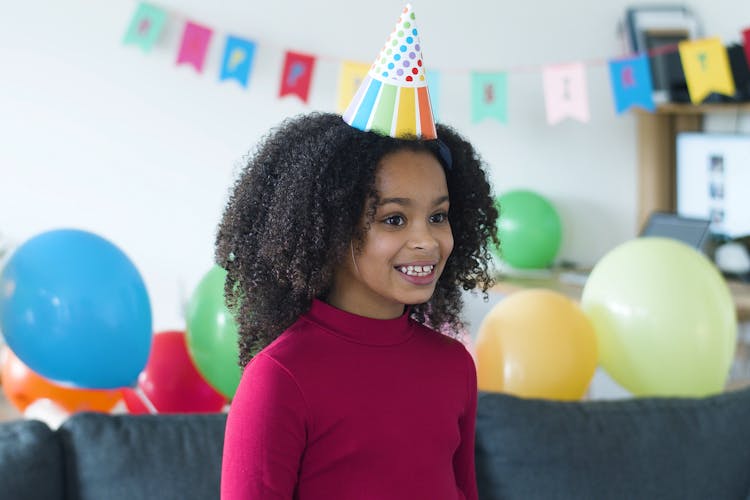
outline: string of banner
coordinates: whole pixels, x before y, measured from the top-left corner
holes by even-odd
[[[693,40],[685,40],[674,46],[658,48],[659,53],[678,50],[691,102],[699,105],[711,92],[731,96],[735,94],[735,86],[726,48],[718,37]],[[587,123],[590,118],[585,62],[541,66],[547,123],[553,125],[567,118]],[[621,114],[635,106],[654,112],[653,88],[648,52],[607,60],[616,113]],[[471,71],[471,118],[474,123],[490,118],[503,123],[508,123],[508,71],[487,72]],[[127,28],[124,44],[137,46],[148,53],[157,43],[168,19],[167,11],[151,3],[140,2]],[[295,95],[307,104],[317,56],[289,50],[285,52],[280,80],[279,97]],[[234,80],[244,87],[248,86],[257,45],[256,41],[226,34],[219,77],[220,81]],[[176,63],[191,65],[197,72],[202,73],[209,45],[214,34],[214,29],[192,21],[185,21]],[[343,112],[370,68],[369,64],[342,60],[338,82],[337,111]],[[440,71],[427,71],[428,84],[436,116],[439,110]],[[742,31],[745,56],[750,65],[750,27]]]

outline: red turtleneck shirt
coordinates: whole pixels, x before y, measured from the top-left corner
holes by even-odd
[[[353,315],[316,300],[308,312],[248,364],[233,400],[226,425],[221,484],[221,499],[378,500],[452,500],[477,498],[474,463],[474,434],[476,407],[476,373],[472,358],[461,343],[431,330],[409,319],[407,314],[391,320],[379,320]]]

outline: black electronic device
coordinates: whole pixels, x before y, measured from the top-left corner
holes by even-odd
[[[639,237],[651,237],[655,236],[676,239],[700,251],[705,252],[707,243],[710,235],[710,220],[702,218],[684,217],[674,213],[662,212],[653,212],[641,230]]]

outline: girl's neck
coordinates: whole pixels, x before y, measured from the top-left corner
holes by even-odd
[[[340,293],[341,287],[334,286],[324,300],[332,306],[344,311],[361,316],[376,319],[393,319],[403,315],[405,306],[402,304],[385,300],[376,302],[366,300],[351,293]]]

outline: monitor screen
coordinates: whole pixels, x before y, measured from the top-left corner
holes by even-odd
[[[750,235],[750,134],[725,134],[686,132],[677,135],[676,156],[677,214],[687,217],[708,218],[711,222],[710,230],[714,234],[735,238]]]

